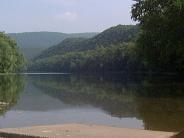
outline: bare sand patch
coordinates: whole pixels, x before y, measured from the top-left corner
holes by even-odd
[[[0,129],[0,132],[7,133],[18,134],[23,135],[36,136],[54,138],[168,138],[174,135],[176,133],[172,132],[150,131],[144,130],[132,129],[120,128],[104,126],[94,125],[74,124],[63,124],[65,125],[61,125],[41,126],[30,127],[20,128],[14,128]]]

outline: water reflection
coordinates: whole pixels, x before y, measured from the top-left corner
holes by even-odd
[[[0,75],[0,115],[4,115],[7,110],[9,110],[12,106],[16,104],[19,98],[19,95],[22,90],[23,90],[24,86],[24,81],[23,76],[15,75]]]
[[[101,124],[112,125],[122,127],[126,127],[143,128],[151,130],[174,131],[181,131],[184,127],[184,82],[181,77],[149,76],[140,76],[118,75],[100,75],[94,76],[66,75],[40,75],[28,75],[24,81],[12,80],[13,84],[9,84],[13,89],[4,89],[4,91],[10,91],[11,96],[8,96],[12,102],[6,101],[6,96],[2,97],[0,101],[7,103],[12,103],[16,104],[6,114],[4,119],[0,118],[0,125],[3,127],[9,127],[50,124],[71,122],[90,123],[94,123],[98,122]],[[25,82],[26,80],[27,84],[22,94],[20,93],[21,89]],[[21,111],[25,113],[21,117],[16,114],[16,111]],[[14,122],[12,126],[12,116],[17,117],[18,122]],[[1,85],[0,90],[5,87],[2,82]],[[5,80],[0,81],[5,83]],[[17,99],[20,95],[20,100]]]
[[[87,76],[65,76],[61,77],[59,76],[55,77],[51,76],[33,77],[34,85],[43,90],[43,92],[50,96],[58,99],[68,104],[75,105],[83,105],[87,104],[99,107],[113,116],[121,118],[132,117],[143,120],[145,129],[155,130],[176,131],[184,129],[184,98],[182,98],[184,95],[184,82],[181,81],[181,78],[169,77],[147,77],[139,76],[135,77],[129,76],[117,76],[95,76],[91,77]]]

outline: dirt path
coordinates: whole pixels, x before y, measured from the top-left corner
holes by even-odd
[[[118,128],[103,126],[92,125],[74,124],[66,124],[64,125],[45,126],[41,126],[22,128],[18,128],[0,129],[0,132],[10,133],[27,135],[34,136],[46,137],[53,138],[168,138],[174,135],[174,133],[170,132],[149,131],[144,130],[132,129]]]

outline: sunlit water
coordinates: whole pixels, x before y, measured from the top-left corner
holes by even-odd
[[[114,75],[91,75],[79,76],[68,74],[26,74],[22,75],[8,75],[0,76],[0,128],[20,127],[40,125],[51,125],[69,123],[74,123],[95,124],[119,127],[133,128],[168,131],[179,131],[183,130],[184,126],[184,83],[181,78],[175,77],[148,77],[118,74]]]

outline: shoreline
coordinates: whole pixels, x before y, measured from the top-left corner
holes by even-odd
[[[105,137],[114,138],[126,138],[124,137],[131,138],[158,138],[169,138],[175,135],[177,133],[173,132],[153,131],[136,129],[120,128],[107,126],[99,125],[95,125],[77,124],[65,124],[61,125],[55,125],[37,126],[18,128],[10,128],[0,129],[0,137],[4,135],[11,136],[20,137],[22,136],[26,138],[26,136],[27,136],[31,138],[37,137],[44,138],[50,137],[49,138],[98,138],[107,138]]]

